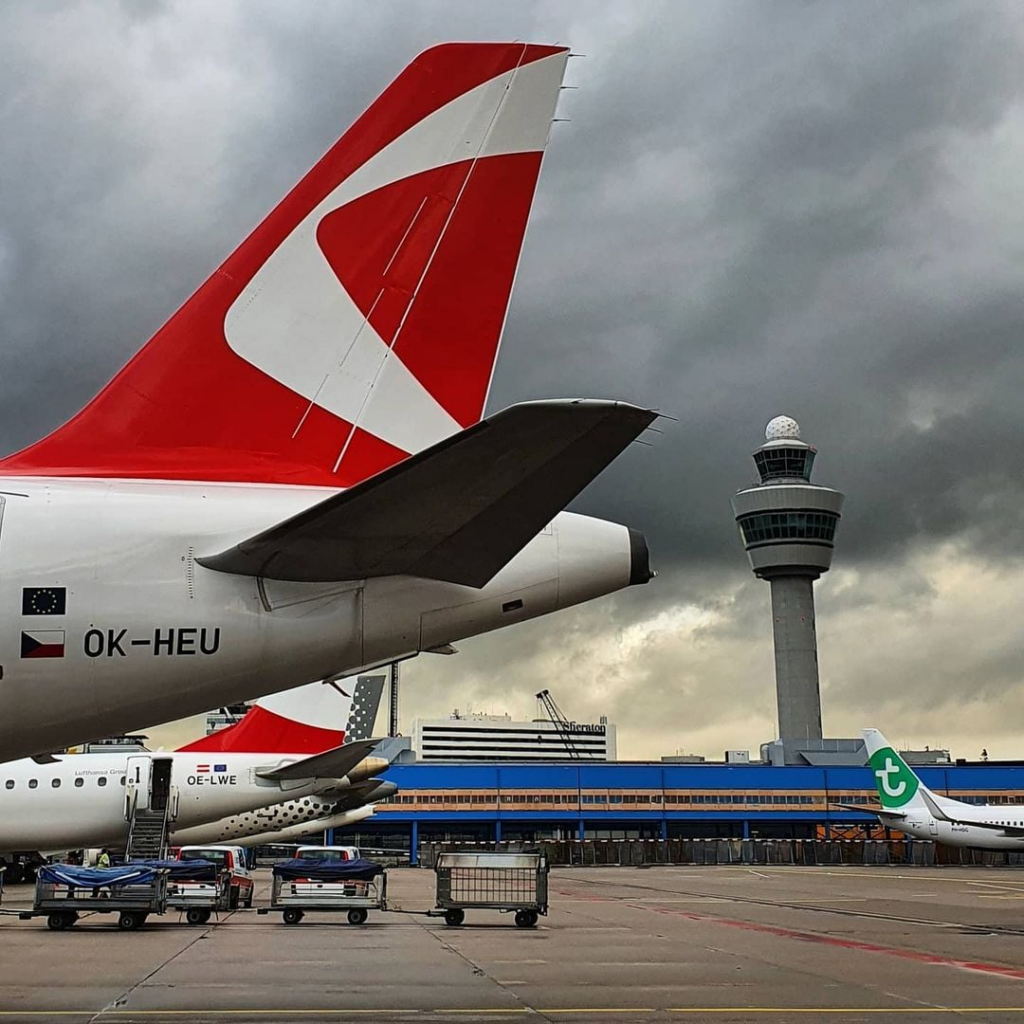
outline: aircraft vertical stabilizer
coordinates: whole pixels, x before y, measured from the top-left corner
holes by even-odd
[[[480,420],[488,392],[529,214],[568,54],[564,47],[513,43],[437,45],[418,56],[223,264],[87,407],[48,437],[0,462],[2,475],[176,479],[348,487]]]
[[[317,754],[354,741],[370,737],[383,691],[384,675],[369,675],[333,681],[317,682],[260,699],[239,722],[179,748],[182,752],[272,752],[304,754]]]

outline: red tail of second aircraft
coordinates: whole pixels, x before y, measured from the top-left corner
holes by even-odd
[[[356,679],[318,682],[260,699],[238,722],[178,749],[185,752],[318,754],[356,740],[368,739],[371,735],[382,695],[384,676],[363,676]]]
[[[542,158],[566,62],[565,48],[519,44],[443,44],[420,55],[98,396],[69,422],[27,449],[0,461],[0,474],[236,481],[349,486],[479,420],[485,403]]]

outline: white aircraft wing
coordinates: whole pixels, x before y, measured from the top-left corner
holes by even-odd
[[[382,741],[378,737],[345,744],[322,753],[277,767],[257,769],[256,774],[262,778],[274,780],[289,780],[315,778],[343,778],[362,761],[368,756],[369,752]]]
[[[517,404],[468,428],[308,510],[222,552],[197,559],[204,567],[228,573],[291,581],[320,582],[405,574],[482,588],[588,484],[658,417],[656,413],[624,403],[584,400],[561,400]]]

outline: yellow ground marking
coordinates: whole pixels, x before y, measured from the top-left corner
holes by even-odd
[[[866,1014],[912,1015],[929,1014],[1024,1014],[1024,1006],[987,1006],[863,1007],[716,1006],[712,1007],[610,1007],[551,1008],[539,1007],[505,1008],[443,1008],[427,1009],[405,1008],[325,1008],[279,1009],[259,1008],[203,1009],[31,1010],[0,1010],[0,1017],[188,1017],[205,1019],[246,1015],[255,1016],[322,1016],[467,1015],[518,1016],[530,1014],[562,1015],[629,1014],[675,1014],[686,1015],[741,1014],[752,1015],[819,1014],[852,1016]]]
[[[815,873],[833,877],[859,877],[888,880],[921,880],[922,875],[891,874],[881,868],[875,872],[845,871],[835,871],[831,870],[819,872],[809,869],[806,874],[812,877]],[[980,885],[996,885],[1004,883],[982,882],[961,876],[944,876],[936,874],[928,876],[929,883],[954,883]],[[779,870],[777,874],[786,876],[787,871]],[[921,868],[922,873],[933,869]],[[1023,884],[1021,883],[1005,883],[1007,884]],[[800,877],[791,875],[789,877]]]
[[[996,882],[970,881],[967,884],[980,887],[1002,889],[1014,892],[1024,893],[1023,882],[1010,882],[1006,883]]]

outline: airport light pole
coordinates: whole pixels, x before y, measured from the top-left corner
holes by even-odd
[[[843,493],[809,482],[816,450],[801,439],[799,424],[788,416],[776,416],[766,426],[765,443],[752,452],[760,482],[733,495],[733,510],[753,573],[769,582],[771,590],[779,732],[780,740],[822,739],[822,728],[813,584],[831,565],[835,535],[844,499]]]

